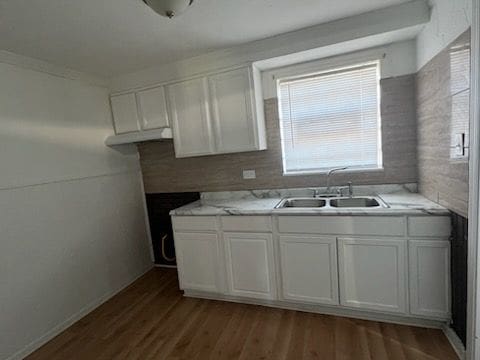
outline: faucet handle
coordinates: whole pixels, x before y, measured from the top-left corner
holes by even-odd
[[[307,190],[311,190],[313,193],[313,197],[317,197],[319,194],[319,190],[316,188],[310,188]]]

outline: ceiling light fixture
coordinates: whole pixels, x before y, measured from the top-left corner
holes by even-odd
[[[178,15],[187,9],[192,4],[194,0],[143,0],[143,2],[159,14],[166,17],[171,18]]]

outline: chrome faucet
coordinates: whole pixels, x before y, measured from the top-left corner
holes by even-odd
[[[337,189],[338,194],[343,197],[344,196],[344,190],[347,190],[347,196],[349,197],[353,197],[353,185],[351,181],[349,181],[346,186],[341,187]]]
[[[333,173],[344,170],[348,169],[348,167],[337,167],[339,168],[334,168],[330,169],[327,173],[326,188],[326,194],[329,194],[331,189],[330,188],[330,177]]]

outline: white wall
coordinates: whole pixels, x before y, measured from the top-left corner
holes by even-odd
[[[2,170],[0,174],[0,189],[56,181],[123,172],[139,168],[135,146],[125,149],[126,155],[105,147],[104,138],[113,132],[108,101],[108,92],[105,88],[46,74],[12,65],[0,63],[0,163]]]
[[[191,58],[138,71],[113,78],[110,84],[112,91],[117,92],[173,81],[203,73],[265,60],[292,55],[291,64],[327,56],[331,56],[415,38],[422,25],[429,21],[430,11],[425,0],[415,0],[409,2],[303,29],[248,43],[227,49],[216,51]]]
[[[19,359],[152,267],[149,243],[145,225],[142,185],[136,149],[132,147],[121,152],[105,147],[103,141],[112,131],[107,89],[100,87],[0,62],[0,319],[0,359]]]
[[[421,69],[424,65],[460,35],[470,27],[472,14],[472,0],[431,0],[430,4],[432,7],[430,22],[426,25],[417,38],[417,70]]]
[[[276,83],[278,78],[296,76],[300,74],[312,73],[337,67],[347,66],[352,64],[375,60],[380,60],[380,76],[382,79],[416,73],[416,42],[411,40],[393,43],[384,46],[365,49],[345,54],[321,58],[318,60],[306,62],[302,62],[292,65],[270,69],[265,69],[262,73],[262,90],[264,99],[277,97],[277,90]]]

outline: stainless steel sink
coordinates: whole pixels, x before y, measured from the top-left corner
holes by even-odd
[[[284,199],[274,208],[315,208],[322,207],[326,206],[326,201],[325,199],[313,198],[286,198],[288,199]]]
[[[337,208],[365,208],[378,207],[382,206],[376,198],[372,197],[350,197],[347,198],[330,199],[330,206]]]
[[[340,197],[331,198],[324,197],[318,198],[286,198],[279,202],[275,207],[276,209],[289,208],[361,208],[370,208],[389,207],[378,197],[363,196],[345,197]]]

